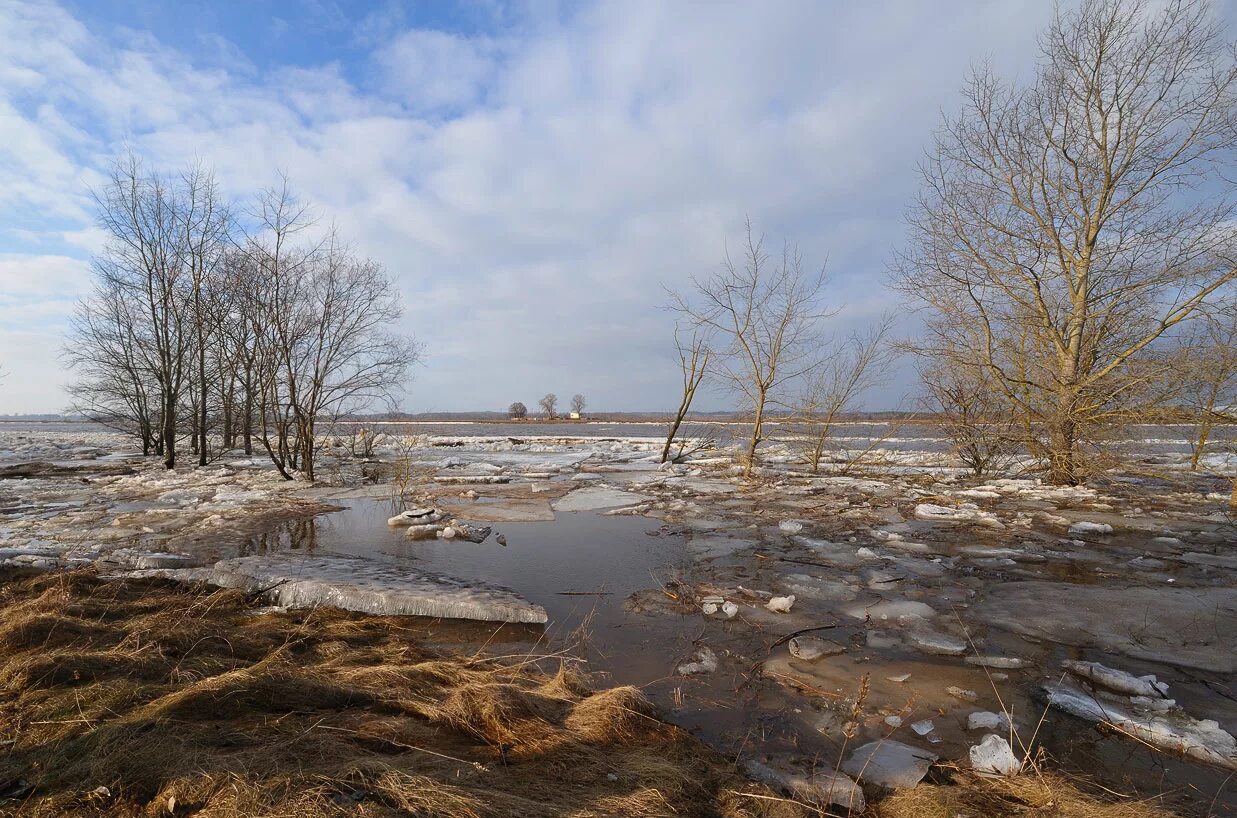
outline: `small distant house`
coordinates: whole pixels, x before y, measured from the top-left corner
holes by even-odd
[[[578,420],[582,418],[581,412],[576,411],[570,411],[568,417],[573,420]]]

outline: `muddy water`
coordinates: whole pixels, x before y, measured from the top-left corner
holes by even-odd
[[[691,558],[682,537],[670,533],[658,523],[642,517],[608,516],[593,512],[560,512],[554,521],[487,523],[506,536],[507,547],[497,545],[493,536],[481,545],[455,540],[409,541],[401,528],[386,526],[386,519],[402,509],[386,499],[349,500],[345,509],[308,520],[289,522],[251,541],[246,552],[286,551],[363,557],[508,587],[547,610],[550,625],[532,639],[550,645],[583,637],[595,647],[589,658],[591,669],[608,673],[618,684],[645,684],[670,672],[675,660],[668,638],[675,635],[670,627],[651,627],[648,617],[627,613],[624,603],[629,595],[691,571]],[[492,639],[494,625],[475,625],[478,639]],[[508,627],[502,638],[515,638],[515,631]],[[524,628],[518,638],[528,640]]]
[[[551,620],[547,629],[448,622],[434,628],[446,644],[548,653],[569,646],[610,683],[639,685],[676,722],[728,753],[750,757],[791,759],[792,766],[831,765],[847,749],[841,737],[847,703],[787,687],[757,671],[760,663],[786,653],[777,641],[803,625],[824,628],[816,634],[847,646],[835,678],[857,689],[865,675],[874,689],[872,700],[893,701],[892,707],[875,706],[862,718],[856,743],[885,735],[930,747],[944,758],[960,758],[982,733],[968,733],[953,714],[944,715],[950,704],[908,691],[903,701],[895,679],[909,672],[921,688],[938,692],[951,685],[974,689],[980,698],[973,709],[1011,709],[1025,738],[1031,735],[1058,763],[1122,791],[1172,794],[1172,806],[1194,815],[1237,815],[1224,773],[1171,758],[1053,711],[1046,713],[1030,696],[1031,689],[1065,658],[1102,661],[1138,673],[1155,673],[1172,685],[1173,695],[1190,711],[1232,727],[1231,679],[1032,640],[993,628],[986,632],[985,653],[1025,658],[1036,667],[987,683],[981,671],[963,666],[960,658],[929,656],[909,650],[838,610],[842,605],[799,602],[805,613],[795,620],[743,615],[732,621],[709,619],[672,601],[660,590],[677,580],[706,584],[722,574],[751,588],[776,588],[788,572],[809,572],[818,578],[837,580],[855,571],[790,563],[785,539],[753,532],[734,538],[735,548],[718,550],[713,535],[663,525],[644,517],[610,516],[593,512],[558,512],[554,521],[491,524],[505,535],[509,546],[451,541],[412,542],[384,521],[399,510],[386,499],[349,500],[344,510],[281,526],[250,542],[248,551],[286,550],[355,556],[504,585],[546,608]],[[959,579],[921,580],[923,599],[947,611],[958,581],[983,592],[1011,579],[1050,578],[1084,584],[1103,582],[1107,575],[1097,565],[1147,551],[1145,543],[1112,541],[1097,549],[1093,560],[1030,563],[999,569],[977,567]],[[721,670],[688,678],[676,673],[677,666],[705,644],[721,658]],[[935,719],[931,745],[903,728],[891,733],[882,718],[901,707],[906,720]],[[939,544],[938,554],[967,546],[999,546],[999,538],[974,532],[964,543]],[[910,523],[913,533],[953,539],[928,524]]]

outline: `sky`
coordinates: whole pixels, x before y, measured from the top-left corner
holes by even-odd
[[[868,325],[898,302],[883,284],[891,253],[903,241],[903,213],[918,187],[915,169],[943,112],[958,109],[960,84],[972,64],[987,60],[1009,79],[1027,79],[1035,69],[1036,36],[1052,12],[1048,0],[919,0],[731,2],[418,2],[81,0],[74,2],[0,0],[0,370],[0,414],[62,411],[71,374],[59,363],[69,315],[90,286],[89,258],[103,243],[89,195],[115,156],[130,148],[154,168],[173,171],[197,159],[214,168],[226,194],[241,203],[286,172],[294,189],[359,252],[382,263],[400,287],[405,311],[402,325],[426,350],[401,401],[404,411],[500,410],[516,399],[532,406],[543,393],[585,394],[591,411],[660,411],[677,405],[678,377],[665,291],[715,271],[748,217],[772,244],[795,243],[809,265],[827,268],[827,301],[838,309],[829,330],[840,336]],[[866,397],[869,408],[894,408],[913,388],[907,373]],[[699,408],[728,408],[726,395],[708,394]],[[1234,3],[1217,1],[1216,13],[1232,23]]]

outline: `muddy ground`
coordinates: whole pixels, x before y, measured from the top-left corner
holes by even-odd
[[[230,456],[208,468],[167,471],[124,453],[125,443],[103,433],[57,433],[0,442],[0,559],[25,571],[87,567],[107,575],[198,566],[243,555],[344,555],[401,570],[426,570],[507,586],[548,612],[549,626],[438,623],[430,631],[443,650],[570,650],[607,684],[637,686],[668,720],[702,738],[737,768],[788,795],[812,775],[853,773],[876,800],[887,790],[864,747],[907,748],[912,760],[970,766],[970,749],[991,733],[1007,739],[1017,757],[1045,758],[1042,768],[1087,774],[1103,787],[1190,815],[1232,815],[1237,703],[1231,683],[1237,666],[1237,551],[1226,476],[1188,475],[1166,462],[1145,462],[1077,488],[1050,488],[1027,476],[979,481],[963,476],[939,454],[905,453],[866,473],[811,475],[785,446],[772,445],[754,479],[741,481],[727,452],[704,453],[683,464],[661,467],[652,438],[434,438],[401,440],[366,459],[328,448],[317,486],[283,482],[258,459]],[[469,524],[493,526],[509,543],[409,542],[385,517],[414,506],[433,506]]]

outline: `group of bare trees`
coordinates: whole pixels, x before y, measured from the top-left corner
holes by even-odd
[[[554,393],[547,393],[537,402],[547,420],[558,418],[558,407],[559,397]],[[571,398],[570,411],[577,416],[582,416],[586,404],[586,399],[584,395],[578,393]],[[522,419],[526,417],[528,410],[523,403],[515,402],[508,409],[509,416],[515,419]]]
[[[1191,417],[1196,468],[1217,423],[1234,422],[1237,378],[1237,226],[1233,185],[1237,144],[1237,64],[1206,0],[1173,0],[1153,6],[1140,0],[1085,0],[1077,10],[1059,10],[1040,40],[1041,53],[1032,81],[1022,85],[1004,82],[989,67],[978,67],[965,85],[963,110],[945,121],[921,167],[922,189],[909,215],[909,243],[893,263],[893,283],[922,313],[924,333],[907,347],[917,355],[928,407],[947,432],[964,464],[980,475],[1029,454],[1055,483],[1074,484],[1087,477],[1090,445],[1134,420]],[[750,474],[770,408],[809,426],[807,462],[819,469],[833,425],[865,390],[888,375],[891,357],[888,320],[841,343],[829,339],[820,274],[807,270],[789,247],[772,262],[749,225],[741,260],[671,298],[681,320],[676,336],[683,375],[682,401],[669,437],[675,436],[702,381],[711,376],[744,402],[752,423],[743,463]]]
[[[749,220],[738,260],[727,253],[718,272],[707,278],[694,279],[688,292],[671,292],[671,305],[680,317],[675,335],[682,380],[681,400],[661,455],[666,459],[702,383],[711,379],[715,387],[741,400],[752,427],[744,445],[742,461],[745,476],[752,474],[771,412],[792,421],[805,440],[803,457],[815,472],[825,460],[834,426],[843,414],[854,410],[861,395],[887,377],[894,357],[890,341],[892,319],[885,317],[873,330],[838,341],[829,330],[829,321],[837,312],[824,304],[825,275],[823,269],[807,269],[798,250],[785,243],[777,257],[772,259]]]
[[[317,230],[308,211],[291,193],[286,182],[259,193],[246,207],[226,202],[211,172],[198,165],[172,177],[147,170],[135,156],[117,161],[106,184],[95,192],[99,223],[108,240],[93,260],[96,284],[78,307],[64,356],[79,377],[71,389],[78,412],[138,438],[145,454],[158,454],[171,469],[185,440],[201,466],[217,452],[240,446],[249,454],[259,445],[282,475],[291,480],[295,471],[312,481],[321,423],[391,397],[419,355],[415,343],[391,330],[400,316],[397,289],[378,263],[354,255],[331,230]]]

